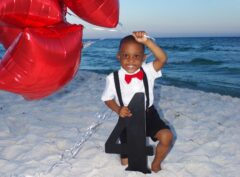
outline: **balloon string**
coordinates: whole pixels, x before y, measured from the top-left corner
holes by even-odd
[[[120,21],[115,29],[107,29],[99,27],[92,27],[94,28],[85,27],[86,29],[90,29],[94,30],[103,31],[118,32],[120,32],[126,34],[132,34],[132,32],[128,29],[127,29]],[[67,11],[67,15],[68,14],[71,16],[73,16],[80,19],[80,17],[78,17],[78,16],[71,13]],[[155,41],[155,38],[152,37],[148,35],[146,35],[144,36]],[[121,27],[118,29],[122,29],[123,30],[119,30],[116,28]]]
[[[103,31],[116,32],[119,30],[115,29],[109,29],[98,27],[88,27],[84,26],[85,30],[86,29],[97,31]],[[94,41],[90,40],[85,42],[83,42],[83,49],[85,49],[91,46],[97,42],[106,39],[104,38],[100,38]],[[76,18],[81,19],[81,18],[74,14],[68,11],[67,10],[67,14]]]
[[[115,32],[119,32],[126,35],[128,34],[132,34],[133,33],[122,24],[124,23],[119,22],[116,28],[112,29],[108,29],[99,27],[95,27],[89,28],[91,27],[86,27],[84,28],[89,29],[97,31],[104,31]],[[84,49],[89,47],[96,43],[97,42],[104,39],[105,38],[99,38],[98,40],[94,41],[86,41],[83,46]],[[80,19],[81,18],[76,15],[67,11],[67,15],[68,14],[71,16],[73,16]],[[154,41],[155,41],[157,40],[149,35],[146,35],[144,36]]]
[[[156,39],[148,35],[143,35],[146,37],[154,41],[156,41]]]

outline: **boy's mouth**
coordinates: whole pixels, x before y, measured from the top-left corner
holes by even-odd
[[[139,68],[135,65],[129,64],[131,65],[125,65],[125,69],[129,72],[131,73],[136,71],[134,70],[137,70]]]
[[[127,68],[131,69],[135,67],[132,65],[127,65]]]

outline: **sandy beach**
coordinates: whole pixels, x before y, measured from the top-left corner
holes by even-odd
[[[80,70],[77,75],[70,84],[54,95],[39,101],[26,101],[20,96],[2,91],[0,92],[0,177],[140,177],[144,176],[161,177],[239,177],[240,167],[240,150],[239,146],[240,142],[240,99],[216,94],[170,86],[165,86],[155,89],[155,104],[161,116],[168,122],[175,134],[175,143],[169,154],[162,165],[163,170],[156,174],[145,174],[138,172],[124,171],[125,167],[121,166],[119,160],[119,156],[114,154],[106,154],[104,151],[104,144],[114,127],[118,118],[116,114],[112,113],[100,100],[101,94],[105,84],[105,75],[101,75]],[[153,158],[151,155],[148,159],[149,166]],[[156,145],[152,141],[149,144]]]

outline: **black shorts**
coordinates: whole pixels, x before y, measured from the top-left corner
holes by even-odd
[[[154,141],[158,140],[154,137],[158,131],[164,129],[169,129],[171,128],[167,125],[166,124],[160,117],[157,111],[153,105],[151,107],[150,106],[146,112],[146,136],[152,137],[150,138]]]
[[[146,112],[146,136],[152,137],[151,138],[154,142],[158,139],[155,138],[156,133],[160,130],[166,129],[170,129],[170,128],[160,117],[157,111],[153,105],[151,107],[150,106]],[[127,140],[126,129],[124,129],[120,136],[120,140],[122,144],[128,143],[127,142]],[[121,154],[121,158],[125,158],[128,156],[125,154]]]

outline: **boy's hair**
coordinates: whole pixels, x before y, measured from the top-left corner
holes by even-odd
[[[129,42],[133,42],[139,44],[141,47],[142,45],[143,51],[144,53],[145,49],[145,45],[136,41],[134,37],[131,35],[127,35],[129,36],[125,36],[125,37],[121,39],[119,47],[119,51],[120,50],[122,45]]]

